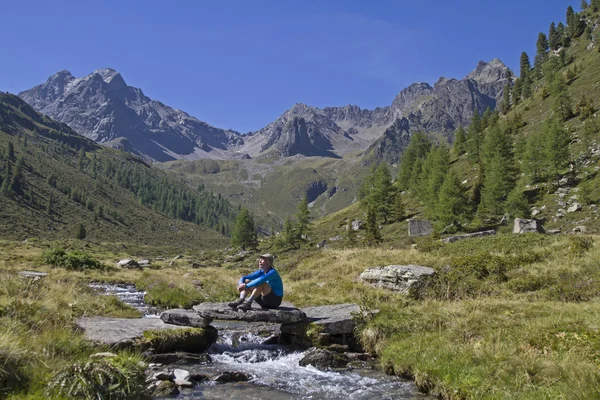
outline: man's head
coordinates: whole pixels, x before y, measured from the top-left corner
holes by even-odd
[[[273,265],[273,259],[274,259],[273,255],[267,253],[259,256],[259,266],[265,270],[269,270]]]

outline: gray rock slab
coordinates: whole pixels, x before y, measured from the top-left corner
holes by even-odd
[[[312,323],[320,327],[322,333],[331,334],[352,334],[355,326],[353,318],[355,314],[360,312],[360,308],[357,304],[348,303],[346,304],[329,305],[303,308],[301,309],[306,315],[308,323]],[[297,330],[299,324],[285,324],[281,326],[281,331],[292,333]]]
[[[479,237],[480,237],[497,234],[495,230],[488,230],[484,231],[472,233],[452,236],[442,239],[442,242],[451,243],[461,240]]]
[[[202,316],[219,320],[233,320],[253,322],[293,323],[305,321],[306,317],[305,313],[298,309],[284,304],[277,309],[272,310],[262,309],[255,301],[251,309],[247,311],[238,310],[230,307],[225,303],[202,303],[192,308]]]
[[[435,273],[433,268],[414,265],[389,265],[391,266],[367,268],[358,278],[363,282],[375,287],[381,287],[397,291],[404,294],[408,294],[410,287],[420,280]]]
[[[121,318],[91,317],[82,317],[77,322],[77,326],[83,330],[85,338],[90,341],[111,346],[116,345],[130,345],[137,339],[143,337],[143,332],[151,330],[161,330],[182,329],[186,327],[169,324],[164,323],[161,319],[155,318],[137,318],[133,319]]]
[[[541,225],[538,220],[533,219],[529,219],[515,218],[514,223],[513,229],[513,233],[538,233],[543,232]]]
[[[433,228],[431,224],[428,220],[409,220],[408,227],[408,232],[409,236],[413,237],[422,236],[427,236],[433,234]]]
[[[167,310],[161,313],[160,318],[163,321],[168,324],[172,324],[176,325],[193,327],[206,328],[212,321],[214,319],[207,316],[202,316],[197,312],[192,310],[180,309],[170,309],[172,310]]]
[[[48,273],[39,272],[33,271],[20,271],[19,274],[25,277],[34,279],[35,280],[48,276]]]

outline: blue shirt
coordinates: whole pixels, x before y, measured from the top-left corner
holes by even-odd
[[[250,280],[250,282],[246,283],[246,287],[251,288],[260,285],[265,282],[269,284],[274,294],[280,297],[283,297],[283,284],[280,276],[277,271],[272,267],[267,274],[262,269],[258,269],[258,270],[246,276],[242,276],[240,279],[239,284],[243,284],[246,279]]]

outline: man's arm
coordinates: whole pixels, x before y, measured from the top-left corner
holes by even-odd
[[[257,277],[251,278],[254,279],[250,282],[246,284],[246,287],[252,287],[257,286],[269,280],[271,276],[275,274],[277,272],[273,269],[271,269],[268,273],[261,276],[260,273]],[[260,270],[256,272],[261,272],[261,270]]]
[[[244,276],[241,277],[238,283],[239,284],[243,284],[246,279],[251,281],[257,278],[261,275],[262,270],[260,269],[248,275]]]

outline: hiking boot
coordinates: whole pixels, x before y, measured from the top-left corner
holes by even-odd
[[[247,311],[251,309],[252,305],[252,302],[250,301],[245,301],[245,302],[236,308],[239,310]]]
[[[244,299],[240,298],[238,298],[238,299],[232,302],[228,303],[228,306],[234,308],[236,308],[244,303]]]

